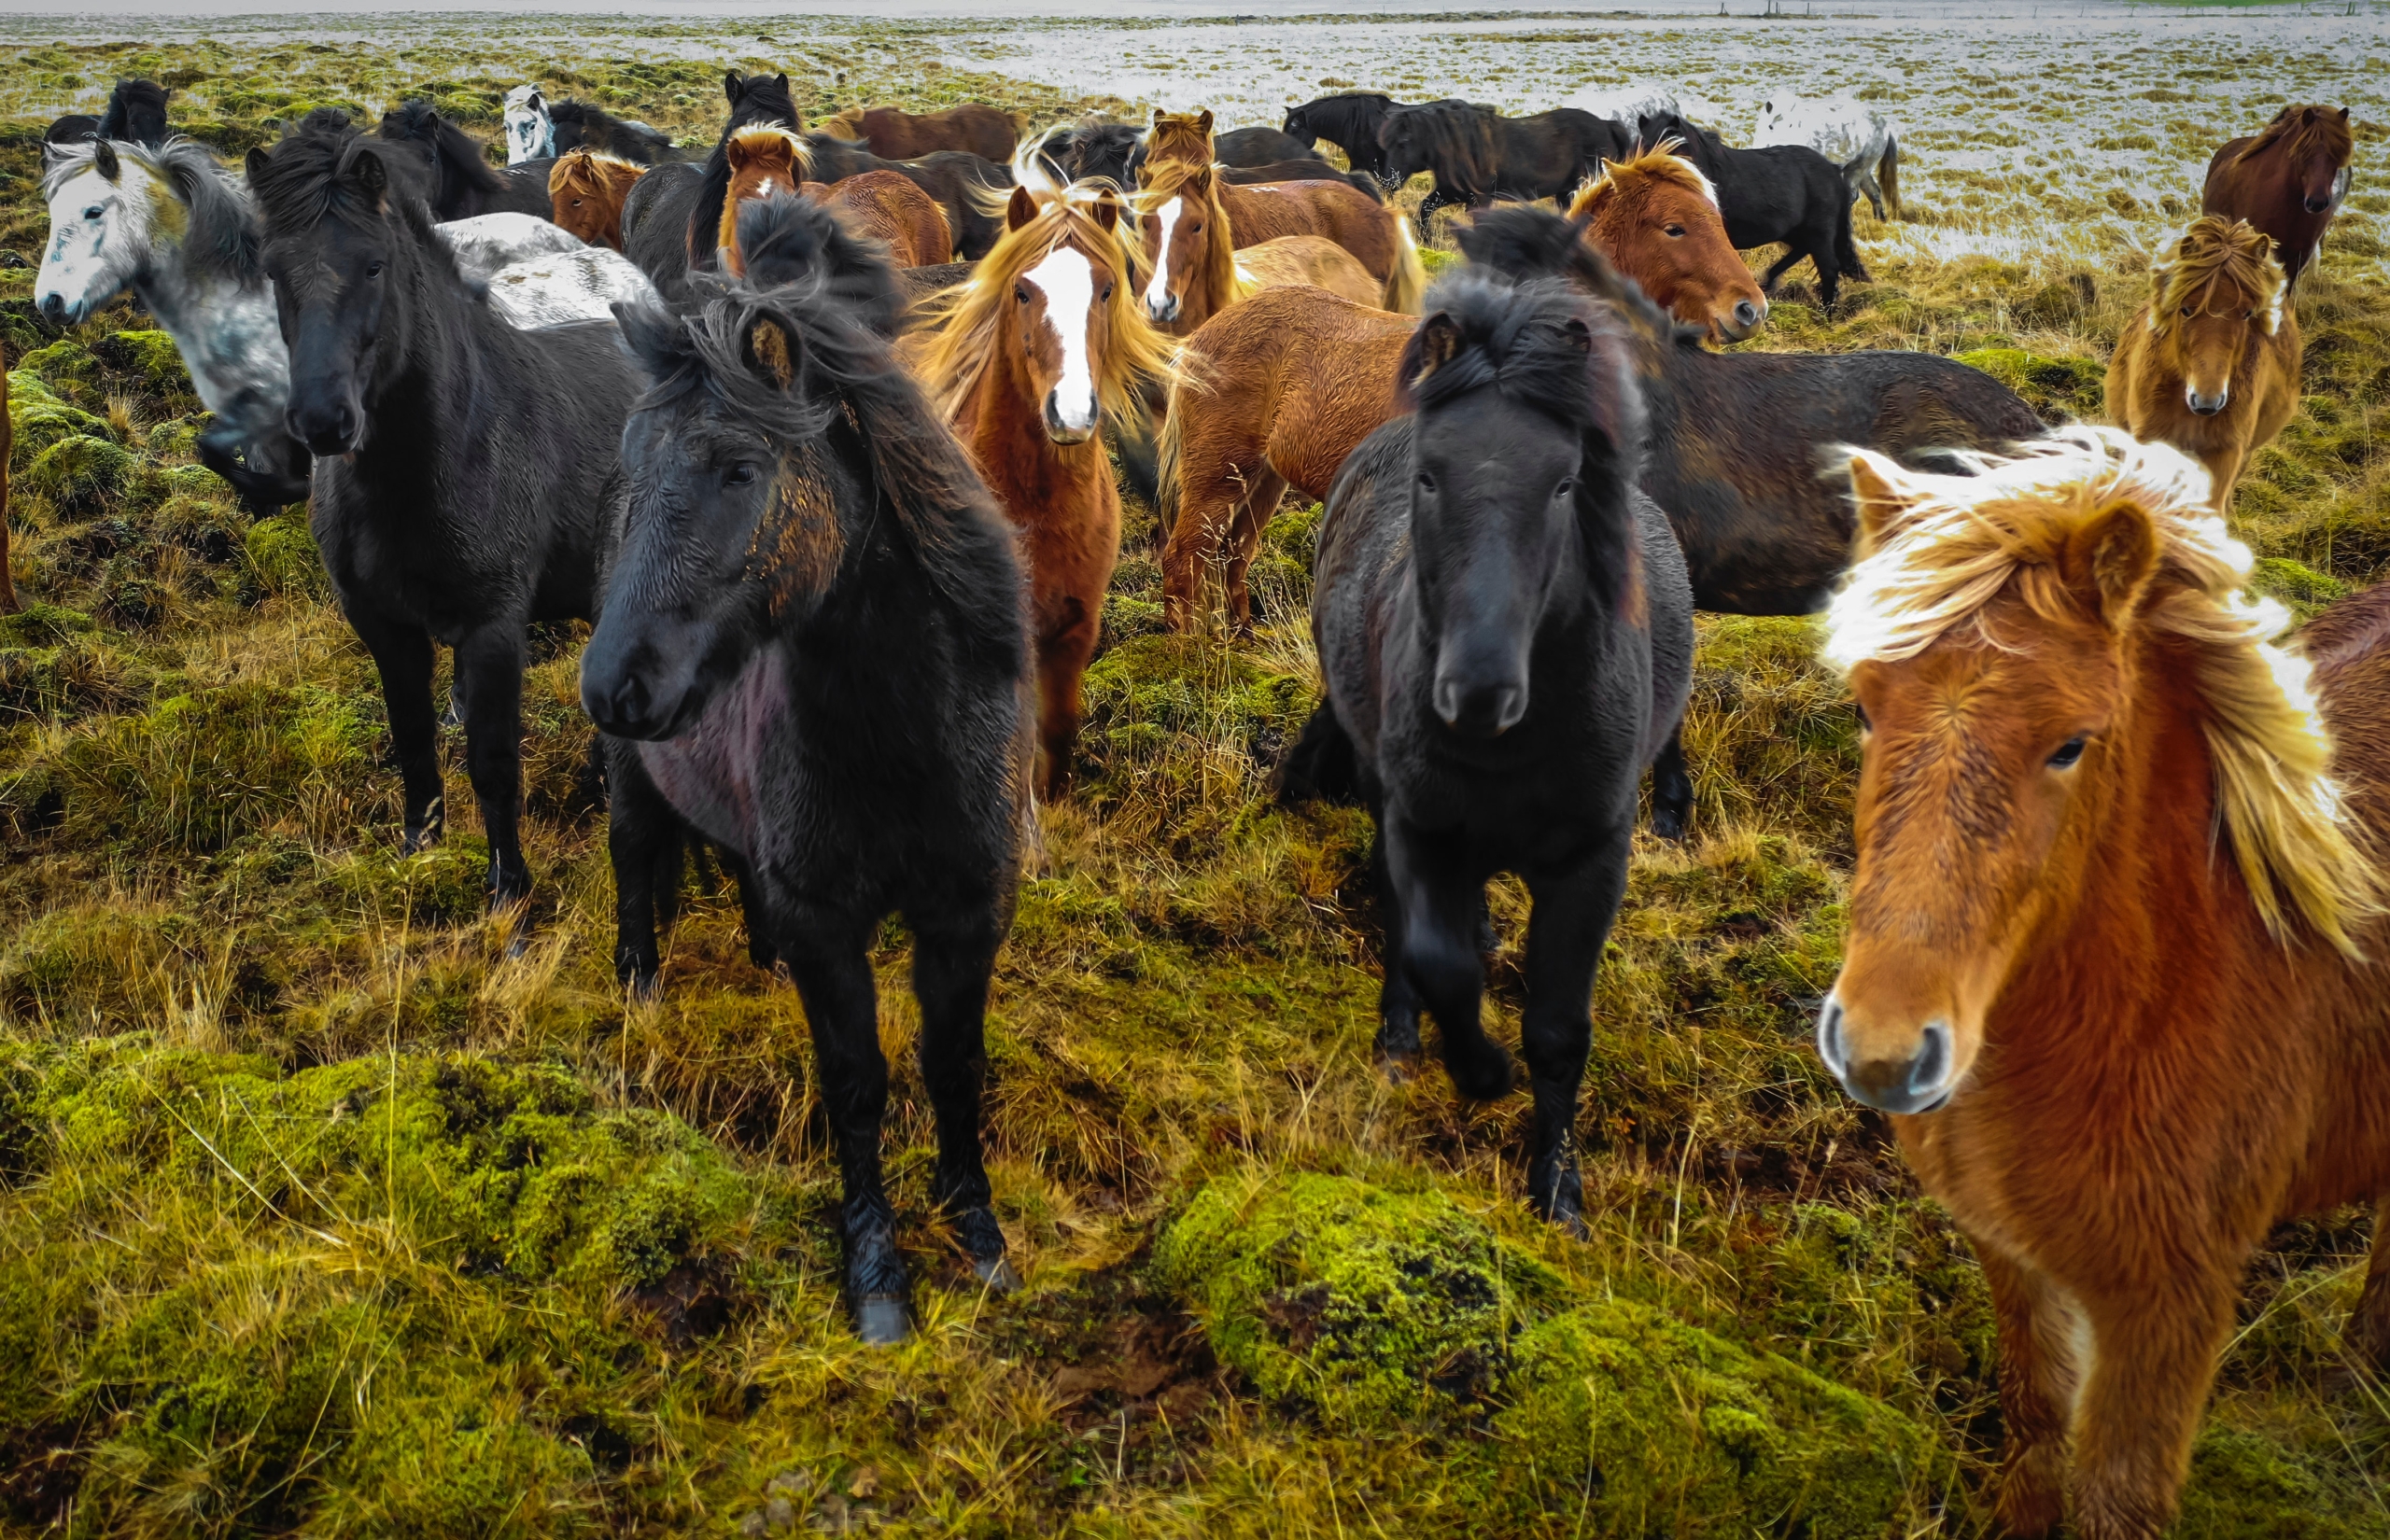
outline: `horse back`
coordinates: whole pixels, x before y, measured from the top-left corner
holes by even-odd
[[[1248,187],[1220,182],[1216,195],[1231,224],[1239,249],[1287,235],[1318,235],[1347,249],[1383,285],[1399,258],[1399,237],[1393,214],[1385,206],[1342,179],[1272,183]]]

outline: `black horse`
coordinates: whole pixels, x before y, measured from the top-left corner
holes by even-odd
[[[1672,112],[1643,114],[1638,128],[1647,145],[1673,137],[1684,141],[1679,151],[1711,179],[1730,242],[1740,250],[1785,242],[1790,249],[1763,275],[1762,286],[1771,296],[1780,276],[1800,259],[1809,258],[1817,271],[1822,309],[1831,314],[1843,278],[1868,281],[1852,237],[1852,193],[1839,167],[1816,150],[1800,145],[1745,149],[1727,147],[1715,135]]]
[[[865,1341],[894,1342],[909,1331],[907,1281],[879,1163],[888,1072],[879,1043],[870,948],[893,911],[912,931],[922,1077],[935,1112],[940,1149],[932,1191],[983,1281],[1013,1285],[980,1153],[984,1009],[995,951],[1008,928],[1020,859],[1029,761],[1025,586],[1011,531],[960,445],[870,325],[892,286],[881,259],[836,250],[825,231],[811,243],[834,264],[774,289],[699,274],[696,301],[676,312],[620,305],[626,337],[653,382],[623,434],[633,494],[602,616],[583,658],[582,700],[608,738],[621,963],[634,982],[654,979],[657,873],[677,883],[680,844],[691,828],[740,856],[752,871],[751,917],[796,984],[816,1044],[821,1093],[841,1159],[847,1301]],[[777,198],[739,211],[741,248],[753,251],[777,224],[830,220],[804,200]]]
[[[1265,167],[1286,161],[1320,159],[1311,141],[1276,129],[1265,127],[1246,127],[1220,133],[1214,137],[1215,162],[1232,167]]]
[[[658,164],[639,178],[625,198],[621,228],[622,251],[660,288],[668,293],[684,279],[689,268],[688,243],[691,221],[706,179],[706,169],[696,162],[677,161]]]
[[[571,99],[544,103],[553,127],[552,155],[560,156],[574,148],[587,147],[636,163],[650,165],[680,161],[682,157],[668,134],[642,122],[618,119],[593,105]]]
[[[420,155],[432,178],[429,203],[434,220],[441,222],[499,212],[519,212],[548,219],[554,211],[546,185],[553,159],[539,160],[502,169],[491,166],[484,158],[482,147],[455,123],[442,116],[430,102],[416,98],[382,116],[376,134],[385,143],[401,144]]]
[[[1397,183],[1423,171],[1434,174],[1435,187],[1416,215],[1420,235],[1425,240],[1432,213],[1447,205],[1483,207],[1497,199],[1531,202],[1550,198],[1563,204],[1603,159],[1624,160],[1632,138],[1621,125],[1575,108],[1560,108],[1525,118],[1508,118],[1483,105],[1451,100],[1389,110],[1379,131],[1389,177]]]
[[[171,90],[148,79],[119,79],[102,115],[68,114],[56,119],[44,133],[46,144],[69,144],[95,138],[135,143],[155,150],[162,147],[171,133],[166,111]]]
[[[1379,1050],[1391,1057],[1415,1054],[1421,1004],[1436,1016],[1444,1063],[1461,1095],[1489,1100],[1513,1088],[1511,1057],[1482,1030],[1479,931],[1486,880],[1504,870],[1523,875],[1533,898],[1521,1038],[1534,1101],[1530,1202],[1555,1224],[1582,1232],[1582,1196],[1571,1133],[1591,1034],[1591,984],[1625,886],[1640,774],[1677,727],[1690,689],[1692,596],[1667,521],[1635,486],[1642,432],[1630,349],[1616,320],[1558,282],[1513,286],[1470,273],[1440,284],[1399,368],[1415,410],[1378,429],[1347,458],[1331,489],[1315,557],[1314,630],[1329,696],[1303,746],[1314,753],[1341,737],[1378,830],[1385,935]]]
[[[440,838],[445,819],[432,704],[433,641],[452,646],[466,721],[468,769],[491,849],[487,887],[495,903],[524,898],[531,884],[519,844],[521,692],[527,624],[538,620],[593,619],[603,553],[624,500],[619,435],[639,385],[615,328],[603,322],[519,331],[464,283],[432,225],[423,174],[404,150],[330,124],[303,129],[247,160],[263,228],[265,259],[290,357],[289,432],[315,455],[311,527],[344,612],[378,666],[402,779],[405,844],[412,850]]]
[[[1040,143],[1037,154],[1040,164],[1052,178],[1065,184],[1100,179],[1106,180],[1124,190],[1133,190],[1146,150],[1144,133],[1138,126],[1104,119],[1089,118],[1051,130]]]
[[[1373,177],[1383,185],[1393,186],[1398,181],[1388,170],[1378,134],[1388,112],[1399,105],[1381,92],[1344,92],[1319,98],[1288,110],[1281,131],[1305,147],[1323,139],[1343,150],[1353,171]]]

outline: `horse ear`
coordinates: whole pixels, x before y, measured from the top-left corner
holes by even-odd
[[[735,107],[739,104],[743,89],[743,83],[738,74],[735,71],[725,72],[724,80],[725,94],[729,105]]]
[[[247,152],[245,161],[246,176],[253,183],[264,173],[270,162],[267,153],[262,147],[252,147]]]
[[[1161,107],[1156,107],[1153,116],[1153,128],[1160,128],[1168,115]]]
[[[789,78],[787,73],[783,71],[776,76],[776,83],[780,92],[787,95],[789,90]]]
[[[359,186],[367,194],[378,198],[384,194],[387,186],[387,173],[379,153],[365,151],[358,155],[355,170],[356,178]]]
[[[1102,191],[1092,206],[1092,216],[1103,231],[1111,231],[1117,228],[1121,211],[1119,200],[1108,188]]]
[[[2070,538],[2061,557],[2061,571],[2068,582],[2092,603],[2110,630],[2119,629],[2136,609],[2158,564],[2158,536],[2148,512],[2137,503],[2119,499],[2100,509]]]
[[[1205,166],[1189,175],[1182,185],[1182,189],[1199,200],[1207,198],[1212,191],[1213,176],[1210,166]]]
[[[1863,555],[1879,547],[1895,531],[1907,508],[1888,474],[1893,463],[1866,450],[1853,452],[1848,466],[1857,513],[1858,537],[1854,554]]]
[[[1198,114],[1197,126],[1200,132],[1208,136],[1212,133],[1214,123],[1214,113],[1206,107]]]
[[[1031,223],[1037,216],[1036,201],[1026,186],[1016,186],[1007,204],[1006,213],[1007,230],[1017,231]]]
[[[777,317],[765,315],[756,316],[748,332],[746,351],[749,366],[761,377],[784,391],[790,388],[795,378],[796,341]]]
[[[111,143],[104,138],[95,142],[92,165],[104,178],[111,183],[117,182],[120,175],[121,169],[119,158]]]
[[[1409,384],[1414,388],[1455,357],[1460,349],[1462,338],[1459,327],[1448,313],[1440,311],[1422,323],[1416,341],[1417,366]]]

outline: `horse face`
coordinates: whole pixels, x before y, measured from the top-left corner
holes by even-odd
[[[403,304],[402,266],[408,236],[393,227],[394,214],[387,205],[387,173],[376,151],[358,155],[347,189],[366,212],[360,215],[329,214],[304,231],[270,239],[263,252],[291,371],[291,389],[285,420],[288,432],[317,456],[349,455],[364,444],[383,359],[380,345],[386,312]]]
[[[1857,856],[1844,965],[1820,1016],[1821,1057],[1853,1098],[1890,1113],[1933,1111],[1961,1086],[1982,1048],[1985,1019],[2028,935],[2080,886],[2089,835],[2111,794],[2113,740],[2126,727],[2128,681],[2116,635],[2155,563],[2156,540],[2145,512],[2122,504],[2092,520],[2071,542],[2056,578],[2067,601],[2059,618],[2034,614],[2013,594],[1992,601],[1976,627],[1960,626],[1908,660],[1862,662],[1849,675],[1865,736],[1855,815]],[[1862,527],[1884,526],[1883,486],[1858,464]]]
[[[1060,245],[1016,281],[1014,295],[1016,339],[1011,348],[1026,371],[1030,399],[1041,402],[1041,421],[1053,442],[1069,445],[1082,444],[1094,436],[1103,414],[1096,372],[1109,342],[1108,306],[1117,279],[1111,272],[1075,245]]]
[[[1140,225],[1146,254],[1154,268],[1143,297],[1147,318],[1160,325],[1177,320],[1196,268],[1203,255],[1206,225],[1213,212],[1206,202],[1185,196],[1174,196],[1160,205],[1141,215]]]
[[[78,324],[128,287],[148,259],[150,228],[157,198],[169,196],[144,170],[121,161],[103,140],[90,168],[62,182],[49,201],[51,232],[36,278],[35,303],[52,324]]]
[[[512,92],[504,105],[503,119],[510,166],[554,154],[554,128],[543,96],[535,87],[519,99]]]
[[[2179,314],[2171,319],[2167,334],[2176,372],[2184,382],[2185,405],[2195,414],[2208,417],[2223,412],[2229,403],[2232,384],[2261,329],[2256,300],[2233,284],[2219,280],[2211,286],[2202,299],[2181,306]]]
[[[1719,341],[1739,341],[1750,336],[1764,320],[1768,308],[1766,297],[1728,239],[1718,206],[1693,189],[1648,176],[1636,176],[1630,186],[1615,179],[1596,189],[1587,233],[1596,247],[1658,303],[1685,324],[1705,328]]]

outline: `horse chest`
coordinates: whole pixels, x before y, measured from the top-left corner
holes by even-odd
[[[761,648],[733,682],[716,695],[688,731],[670,740],[640,743],[640,762],[658,790],[682,817],[710,839],[757,861],[766,853],[767,834],[761,793],[766,749],[775,733],[787,725],[788,688],[784,655],[779,647]]]

